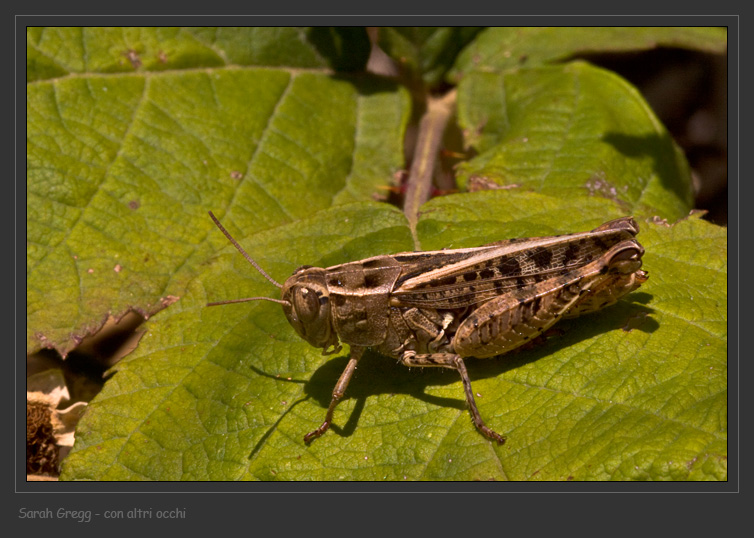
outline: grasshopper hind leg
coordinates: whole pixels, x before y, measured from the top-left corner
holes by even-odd
[[[463,360],[460,355],[448,353],[417,354],[413,351],[409,350],[404,352],[399,361],[404,365],[411,367],[440,367],[454,369],[459,372],[463,385],[466,399],[473,422],[477,429],[486,437],[496,442],[501,445],[505,443],[505,437],[490,429],[483,421],[476,405],[469,377]]]

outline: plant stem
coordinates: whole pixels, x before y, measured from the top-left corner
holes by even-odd
[[[414,242],[415,249],[420,251],[420,246],[416,231],[420,206],[430,199],[433,174],[438,160],[438,154],[446,126],[455,105],[457,91],[453,90],[438,98],[429,98],[427,110],[420,121],[419,129],[414,156],[408,180],[404,206],[404,213],[408,220]]]

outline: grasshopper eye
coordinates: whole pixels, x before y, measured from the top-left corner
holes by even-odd
[[[293,305],[300,320],[305,323],[312,322],[318,318],[320,306],[316,293],[305,287],[296,287],[294,293],[294,298]]]

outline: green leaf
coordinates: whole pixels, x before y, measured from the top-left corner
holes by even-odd
[[[453,64],[459,52],[480,32],[481,28],[471,27],[385,27],[379,29],[379,36],[378,45],[391,57],[408,68],[430,86],[434,86],[443,81],[443,77]]]
[[[119,362],[118,371],[94,402],[89,422],[80,425],[81,451],[67,466],[70,477],[104,479],[182,479],[230,480],[244,477],[251,453],[282,415],[295,410],[309,375],[326,360],[292,332],[277,304],[263,303],[206,308],[206,302],[239,297],[273,295],[278,291],[253,270],[231,245],[222,255],[209,259],[203,272],[191,283],[184,298],[153,320],[158,325],[143,338],[136,353]],[[306,219],[240,239],[268,272],[281,278],[305,262],[326,265],[340,259],[408,247],[412,243],[401,212],[384,204],[362,202],[333,208]],[[313,421],[321,408],[311,401],[307,411]],[[127,412],[129,419],[112,420],[113,414]],[[214,228],[208,218],[205,229]],[[274,446],[264,443],[266,451]]]
[[[532,125],[526,100],[541,108],[548,87],[574,99],[597,98],[592,117],[581,107],[565,108],[580,124],[552,122],[549,139],[564,142],[563,159],[578,167],[595,164],[568,144],[575,133],[604,158],[619,196],[571,187],[556,153],[544,153],[553,171],[539,187],[450,195],[425,204],[415,231],[396,208],[370,201],[403,165],[404,130],[410,114],[408,92],[386,81],[332,72],[359,68],[365,46],[362,30],[302,29],[28,29],[27,140],[27,351],[53,346],[64,354],[107,319],[135,309],[151,317],[137,351],[122,360],[79,424],[76,445],[64,464],[62,479],[244,480],[711,479],[727,479],[726,231],[692,216],[668,228],[648,217],[686,214],[685,195],[663,171],[685,167],[672,145],[624,145],[611,152],[588,139],[595,135],[664,137],[643,103],[620,80],[579,64],[469,82],[458,94],[466,127],[480,128],[478,164],[496,164],[495,153],[509,151],[510,131]],[[567,321],[541,346],[489,360],[467,360],[481,413],[489,425],[509,438],[505,446],[492,445],[470,423],[459,378],[454,371],[407,369],[370,351],[364,356],[327,433],[307,448],[302,437],[322,423],[334,386],[347,361],[348,348],[328,358],[298,338],[277,304],[258,302],[207,308],[206,302],[257,296],[275,297],[278,291],[245,262],[210,221],[205,211],[212,209],[261,266],[281,281],[303,264],[323,266],[411,249],[474,246],[502,239],[586,230],[630,211],[639,218],[649,280],[641,289],[600,314]],[[476,109],[467,101],[474,91],[487,102],[499,96],[501,87],[508,91],[504,114],[490,102]],[[644,175],[646,193],[634,196],[633,173]],[[487,112],[491,122],[506,119],[499,133],[479,122]],[[426,73],[448,63],[439,54]],[[625,100],[620,108],[604,104],[617,96]],[[569,82],[589,89],[565,92]]]
[[[456,372],[408,369],[374,353],[366,353],[335,415],[333,428],[307,448],[302,437],[321,423],[334,385],[346,363],[346,351],[328,359],[299,339],[277,305],[264,302],[205,308],[206,301],[261,295],[276,296],[275,290],[229,246],[191,283],[185,297],[155,318],[135,354],[125,359],[80,423],[75,448],[64,464],[63,479],[251,480],[485,480],[726,479],[726,237],[725,230],[692,217],[671,227],[643,222],[640,238],[650,279],[638,292],[599,314],[563,322],[564,333],[535,348],[495,359],[467,361],[481,413],[491,427],[507,435],[507,444],[498,447],[480,435],[471,423]],[[437,198],[425,206],[418,229],[423,248],[474,246],[497,239],[585,230],[622,214],[619,207],[601,198],[566,200],[539,194],[494,191]],[[325,209],[310,218],[238,239],[274,277],[281,278],[302,264],[329,265],[409,248],[412,241],[403,215],[384,204],[364,202]]]
[[[265,66],[299,68],[331,68],[348,71],[361,70],[369,57],[370,46],[365,28],[316,28],[271,27],[240,28],[224,27],[179,28],[161,27],[49,27],[27,29],[27,82],[52,78],[75,73],[125,73],[159,71],[202,67],[213,68],[236,66]]]
[[[458,179],[465,186],[471,177],[482,178],[500,184],[514,184],[521,188],[561,197],[591,195],[604,197],[619,202],[626,213],[654,214],[671,219],[678,219],[687,214],[693,203],[690,174],[685,158],[637,90],[617,75],[582,62],[575,62],[561,66],[530,69],[505,74],[475,73],[463,79],[458,91],[458,116],[467,144],[480,154],[460,165]]]
[[[207,226],[207,210],[214,210],[230,224],[240,219],[256,231],[295,221],[335,204],[369,199],[403,167],[402,138],[409,113],[407,92],[388,82],[365,77],[333,76],[325,72],[234,66],[154,72],[90,74],[46,80],[32,75],[27,91],[27,352],[50,346],[65,355],[86,335],[96,332],[109,315],[118,318],[131,309],[150,316],[183,295],[189,282],[224,239]],[[86,45],[79,61],[92,63],[122,45],[105,39],[134,33],[136,29],[111,29],[98,41],[89,40],[88,29],[59,29],[61,38],[83,31]],[[213,48],[215,54],[234,58],[239,51]],[[214,38],[234,43],[226,30],[216,30]],[[41,30],[36,41],[46,44],[51,37]],[[255,42],[255,31],[248,29],[247,41]],[[153,51],[172,42],[149,44]],[[143,28],[136,35],[152,35]]]
[[[660,46],[685,48],[714,53],[725,52],[727,45],[727,29],[715,27],[497,27],[484,29],[459,55],[453,68],[447,77],[456,83],[471,71],[497,72],[562,60],[581,54],[641,50],[651,49]]]

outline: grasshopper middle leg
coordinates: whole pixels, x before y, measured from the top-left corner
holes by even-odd
[[[328,430],[332,422],[333,413],[339,402],[342,398],[359,361],[364,352],[365,348],[352,346],[350,359],[345,369],[341,375],[333,390],[331,402],[328,408],[324,422],[315,430],[306,434],[304,440],[306,444],[311,443],[314,439],[319,437]]]
[[[467,402],[474,424],[483,435],[501,445],[505,443],[505,438],[485,425],[477,408],[474,398],[470,380],[463,360],[460,355],[448,353],[417,354],[413,351],[409,350],[403,353],[400,360],[402,364],[406,366],[425,367],[439,367],[455,369],[459,374],[462,381]]]

